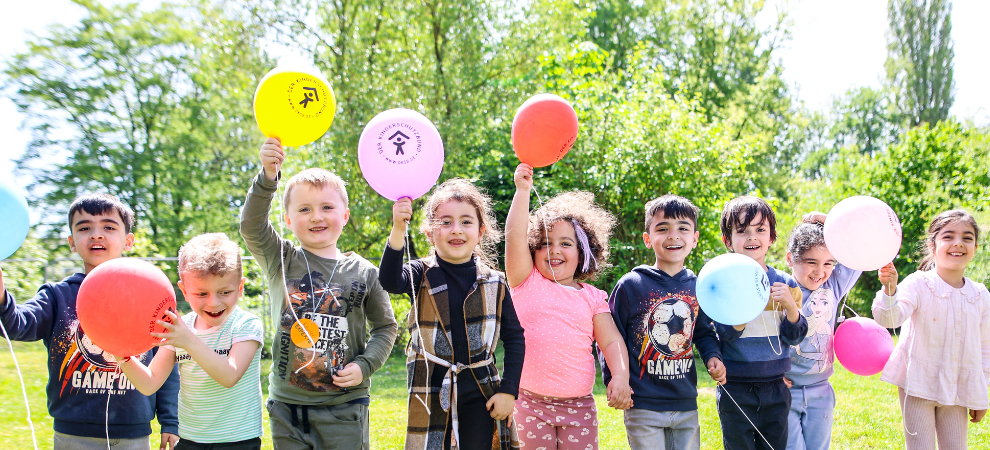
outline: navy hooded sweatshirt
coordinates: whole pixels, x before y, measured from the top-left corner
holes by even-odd
[[[79,437],[106,438],[105,425],[109,430],[110,438],[127,439],[149,436],[152,432],[150,421],[157,415],[163,433],[178,434],[178,406],[179,376],[176,367],[158,392],[150,396],[145,396],[126,380],[126,376],[118,372],[113,358],[98,347],[87,337],[79,325],[76,314],[76,296],[85,274],[76,273],[57,283],[47,283],[40,288],[36,296],[22,305],[16,305],[10,292],[4,292],[6,303],[0,310],[0,319],[11,339],[21,341],[43,340],[48,352],[49,379],[47,386],[48,410],[54,421],[54,431]],[[157,352],[155,348],[138,356],[147,366]],[[106,426],[109,395],[109,420]]]
[[[696,295],[696,275],[687,268],[672,276],[654,267],[641,265],[621,278],[610,295],[609,303],[613,318],[629,352],[630,385],[635,408],[659,411],[697,411],[697,373],[691,344],[695,344],[704,362],[713,357],[721,357],[715,331],[711,321],[699,306]],[[611,372],[602,359],[603,375],[606,386],[611,378]]]

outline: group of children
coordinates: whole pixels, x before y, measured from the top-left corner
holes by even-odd
[[[766,265],[766,253],[777,238],[775,213],[766,201],[749,195],[726,202],[719,225],[726,250],[751,257],[765,268],[772,289],[766,310],[746,325],[714,323],[699,306],[695,291],[697,278],[684,262],[698,243],[698,208],[683,196],[663,195],[646,203],[643,245],[655,253],[655,261],[626,273],[609,294],[587,283],[609,267],[609,245],[616,218],[596,204],[590,192],[561,193],[530,213],[533,168],[521,163],[513,174],[516,190],[505,224],[504,273],[498,271],[493,249],[502,236],[489,199],[467,180],[451,179],[436,187],[425,203],[420,229],[432,247],[428,257],[404,262],[413,204],[407,197],[392,205],[392,227],[378,268],[357,254],[340,250],[338,240],[350,214],[345,182],[330,171],[309,168],[288,179],[283,192],[284,220],[299,244],[283,238],[268,220],[285,156],[278,139],[267,139],[259,152],[263,167],[250,188],[241,215],[241,234],[270,286],[275,330],[267,407],[275,449],[368,449],[370,377],[385,363],[398,329],[388,293],[409,295],[407,360],[408,410],[406,449],[598,449],[598,420],[593,393],[596,353],[600,357],[609,406],[622,410],[630,448],[701,448],[694,346],[714,381],[725,448],[828,449],[836,396],[828,380],[833,371],[832,341],[839,304],[862,274],[835,262],[823,240],[824,213],[810,212],[791,233],[785,257],[792,275]],[[48,406],[54,419],[55,449],[149,449],[150,419],[159,417],[162,449],[259,449],[262,432],[260,357],[264,331],[259,318],[237,307],[245,282],[238,245],[219,233],[194,237],[179,250],[179,287],[193,310],[182,318],[170,313],[159,346],[141,355],[109,355],[90,341],[76,319],[75,300],[84,272],[41,287],[35,297],[19,305],[0,283],[0,320],[13,340],[43,340],[49,351]],[[978,423],[987,409],[990,372],[990,292],[963,274],[979,243],[979,227],[969,213],[955,209],[939,215],[930,227],[923,266],[899,284],[892,263],[878,272],[884,287],[873,304],[874,317],[885,327],[905,327],[881,379],[899,386],[907,448],[966,448],[966,418]],[[134,214],[110,195],[86,195],[69,208],[70,247],[82,257],[86,272],[132,248]],[[501,372],[494,355],[501,344]]]

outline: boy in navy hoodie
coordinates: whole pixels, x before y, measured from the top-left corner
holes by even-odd
[[[69,207],[70,249],[79,254],[84,263],[85,273],[76,273],[57,283],[47,283],[41,287],[35,297],[20,305],[16,304],[12,295],[6,291],[0,275],[0,320],[12,339],[22,341],[42,340],[48,350],[49,379],[47,389],[49,414],[54,418],[54,450],[107,448],[108,440],[115,450],[146,450],[150,448],[151,420],[157,415],[161,428],[161,450],[178,442],[177,396],[179,387],[177,370],[173,372],[157,394],[145,397],[118,371],[114,358],[93,343],[79,325],[76,315],[76,296],[84,276],[101,263],[120,257],[133,246],[134,236],[131,231],[134,221],[133,211],[116,198],[105,194],[90,194],[77,198]],[[158,347],[136,357],[149,364]]]
[[[684,261],[698,242],[697,220],[698,210],[688,199],[674,195],[665,195],[649,202],[645,208],[646,231],[643,235],[645,247],[653,249],[657,259],[654,266],[638,266],[620,279],[610,296],[609,304],[613,317],[630,353],[629,382],[632,389],[633,408],[624,411],[624,421],[631,450],[661,448],[700,449],[700,428],[697,407],[697,379],[692,344],[696,345],[713,379],[724,383],[725,372],[712,322],[699,307],[696,295],[696,275],[684,266]],[[627,368],[610,368],[602,361],[604,379],[607,386],[613,371]]]
[[[723,242],[730,251],[752,257],[766,270],[771,289],[767,309],[749,323],[735,326],[715,322],[724,362],[728,373],[727,382],[716,391],[716,398],[723,435],[723,445],[727,450],[763,448],[785,449],[787,443],[788,429],[788,416],[791,403],[790,391],[782,379],[791,366],[789,346],[799,344],[807,333],[808,325],[795,298],[801,298],[801,293],[795,280],[789,275],[766,265],[766,253],[776,239],[776,222],[773,210],[765,200],[752,196],[742,196],[727,202],[723,210],[720,223]]]

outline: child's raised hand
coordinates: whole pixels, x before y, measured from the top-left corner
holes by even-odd
[[[517,190],[524,191],[528,191],[532,189],[533,185],[533,167],[525,163],[521,163],[517,167],[514,173],[514,182]]]
[[[893,296],[896,292],[898,278],[898,274],[892,261],[878,271],[879,281],[883,284],[886,295]]]
[[[412,217],[412,200],[408,197],[403,197],[394,203],[393,208],[393,227],[397,227],[404,231],[408,223]]]
[[[802,217],[803,222],[808,223],[817,223],[824,224],[827,217],[827,214],[816,211],[813,211],[806,214]]]
[[[155,345],[160,346],[170,345],[174,347],[187,349],[199,340],[185,324],[176,314],[169,310],[164,311],[171,323],[160,320],[155,322],[165,328],[166,332],[162,333],[151,333],[151,337],[160,338],[163,340]]]
[[[260,150],[259,155],[263,167],[265,172],[265,176],[271,181],[276,181],[281,166],[285,158],[285,153],[278,138],[267,138]]]
[[[623,410],[631,408],[633,406],[633,402],[631,398],[632,391],[630,387],[627,379],[622,379],[617,377],[613,377],[606,389],[606,398],[608,402],[608,406],[617,409]]]
[[[496,420],[501,420],[510,419],[510,424],[515,401],[514,397],[512,395],[505,393],[496,393],[486,402],[486,408],[490,413],[491,417]]]
[[[983,419],[987,412],[987,410],[975,410],[969,409],[969,416],[971,417],[970,421],[973,423],[979,423]]]
[[[706,365],[710,376],[714,380],[720,385],[724,385],[726,381],[726,370],[721,360],[717,357],[713,357],[708,360]]]
[[[800,313],[795,300],[792,295],[790,286],[784,283],[776,282],[771,288],[771,299],[781,305],[786,312],[788,320],[792,323],[797,323],[800,317]]]
[[[334,384],[340,387],[349,387],[359,385],[363,380],[363,373],[359,365],[354,362],[350,362],[343,368],[334,375],[332,377]]]

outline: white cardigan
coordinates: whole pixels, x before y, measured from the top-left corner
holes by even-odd
[[[988,381],[990,377],[990,293],[984,285],[965,278],[962,289],[956,289],[949,285],[932,270],[912,273],[899,284],[894,296],[887,296],[882,289],[877,293],[872,309],[875,320],[884,327],[893,328],[904,324],[899,342],[884,369],[880,379],[905,389],[908,395],[937,402],[944,405],[957,405],[976,410],[988,410]]]

